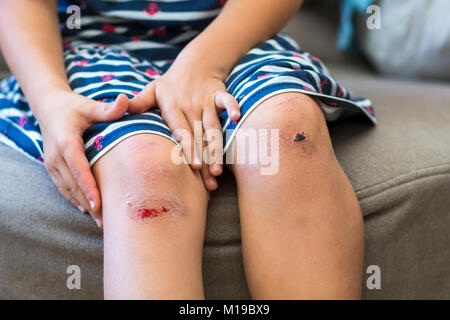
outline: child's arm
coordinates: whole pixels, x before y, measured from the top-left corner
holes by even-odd
[[[228,0],[224,8],[218,17],[198,36],[184,49],[180,58],[195,61],[202,61],[202,64],[216,71],[223,80],[227,77],[231,70],[244,55],[252,48],[265,41],[279,32],[289,20],[302,3],[303,0]]]
[[[57,17],[57,0],[5,0],[0,2],[0,45],[9,67],[19,83],[31,106],[35,115],[39,115],[41,98],[47,93],[56,90],[70,91],[64,66],[62,44]]]
[[[189,43],[180,53],[171,67],[164,75],[148,84],[141,93],[130,101],[129,112],[143,112],[156,105],[160,108],[164,119],[172,131],[183,129],[184,135],[180,142],[193,169],[201,169],[201,173],[206,186],[210,190],[217,188],[216,176],[220,175],[222,166],[214,161],[201,165],[199,157],[202,152],[201,142],[194,140],[194,122],[201,121],[205,135],[208,141],[215,141],[209,145],[220,161],[223,147],[221,138],[217,139],[214,133],[221,133],[221,127],[216,113],[226,109],[231,120],[238,120],[240,116],[239,106],[236,100],[226,92],[224,81],[232,69],[238,62],[250,49],[263,42],[280,31],[301,4],[302,0],[228,0],[224,8],[217,18],[200,34]],[[186,150],[192,151],[192,143],[195,150],[192,157]]]
[[[119,97],[119,103],[105,111],[105,105],[73,93],[67,80],[63,58],[60,32],[58,28],[59,23],[57,19],[57,0],[0,0],[0,47],[12,72],[20,84],[34,114],[39,122],[44,144],[45,164],[53,181],[64,196],[81,210],[90,211],[93,217],[99,222],[101,205],[100,196],[97,186],[84,153],[82,134],[87,128],[97,121],[108,121],[120,118],[126,111],[128,100],[124,97]],[[95,206],[90,205],[91,200]]]

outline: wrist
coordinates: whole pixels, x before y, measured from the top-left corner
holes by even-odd
[[[61,102],[66,96],[70,94],[74,94],[70,87],[63,84],[61,85],[49,86],[43,90],[37,95],[33,95],[33,97],[29,98],[30,107],[37,120],[40,122],[52,114],[54,114],[56,109],[60,107]]]
[[[188,65],[195,66],[196,70],[201,72],[209,76],[225,81],[235,63],[235,60],[226,55],[221,54],[213,46],[200,42],[195,39],[185,47],[179,54],[174,63],[175,66],[180,65]]]

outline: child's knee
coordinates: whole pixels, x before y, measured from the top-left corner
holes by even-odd
[[[268,100],[254,111],[244,123],[237,133],[232,148],[234,159],[233,170],[248,171],[256,170],[261,172],[261,167],[267,166],[261,157],[265,157],[271,164],[279,169],[293,167],[326,165],[330,161],[335,161],[334,155],[325,119],[322,111],[314,100],[302,94],[292,93],[290,94],[281,94]],[[253,137],[254,143],[248,140]],[[275,166],[271,163],[279,161]],[[248,162],[253,158],[253,163]]]
[[[144,222],[167,217],[178,217],[183,216],[186,185],[201,192],[201,181],[186,164],[177,164],[171,161],[171,153],[174,147],[178,148],[174,143],[167,139],[148,134],[143,134],[128,138],[112,149],[108,165],[104,165],[102,176],[106,176],[109,192],[115,195],[114,201],[119,203],[121,207],[120,213],[125,211],[128,217],[138,222]]]

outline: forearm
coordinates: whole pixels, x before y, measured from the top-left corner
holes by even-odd
[[[57,0],[1,0],[0,5],[0,47],[11,70],[20,84],[23,91],[27,98],[34,113],[39,114],[40,102],[47,92],[54,90],[70,90],[66,75],[63,59],[63,53],[57,15]]]
[[[229,0],[219,15],[206,29],[187,45],[180,56],[180,60],[184,60],[201,61],[202,66],[217,73],[218,77],[225,79],[233,67],[250,49],[270,38],[281,30],[301,4],[302,0]]]

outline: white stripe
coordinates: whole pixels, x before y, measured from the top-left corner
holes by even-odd
[[[95,157],[91,159],[90,163],[90,166],[93,166],[98,159],[105,154],[115,146],[122,141],[131,136],[139,134],[155,134],[166,138],[170,140],[176,144],[180,149],[181,150],[183,150],[181,146],[176,140],[171,137],[160,132],[147,130],[137,130],[139,131],[134,131],[122,136],[115,140],[109,145],[101,150]]]
[[[140,91],[138,90],[131,90],[120,88],[121,89],[115,88],[117,89],[109,89],[97,91],[93,93],[86,96],[88,98],[92,99],[96,99],[96,97],[111,93],[117,94],[118,93],[122,93],[133,96],[134,94],[133,95],[132,91]],[[79,93],[77,89],[72,90],[76,93]],[[143,87],[145,86],[142,86],[142,88],[137,88],[141,90],[143,89]]]
[[[139,74],[128,71],[107,72],[103,71],[100,71],[96,72],[76,72],[68,78],[69,83],[71,83],[75,80],[80,79],[98,77],[107,76],[111,74],[117,77],[122,76],[130,76],[134,78],[139,81],[147,83],[149,80]],[[109,82],[107,83],[115,83],[112,81],[119,81],[119,80],[112,78],[112,79],[101,83]],[[125,84],[125,82],[120,81],[121,84]],[[130,85],[132,84],[130,81]]]
[[[91,147],[95,140],[98,136],[106,136],[110,133],[122,127],[132,124],[144,123],[157,125],[158,126],[167,130],[169,130],[169,128],[163,124],[153,120],[137,119],[133,119],[135,120],[131,120],[118,122],[113,123],[108,126],[101,132],[97,134],[88,141],[85,144],[85,149],[87,149]]]
[[[0,115],[0,119],[1,118],[9,123],[24,134],[25,135],[30,138],[31,142],[35,145],[41,156],[43,155],[43,152],[39,145],[37,144],[36,140],[38,140],[42,141],[42,137],[40,133],[34,131],[26,130],[17,124],[10,120]]]
[[[152,41],[128,41],[130,42],[126,42],[120,43],[119,47],[130,51],[137,50],[145,49],[166,48],[175,48],[175,46],[168,44],[161,43]]]
[[[39,161],[26,152],[15,144],[14,142],[3,135],[0,134],[0,142],[5,144],[6,146],[10,147],[25,156],[29,159],[36,163],[38,163],[41,165],[43,165],[43,163]]]
[[[321,84],[320,79],[317,74],[317,73],[314,72],[310,70],[307,70],[309,74],[313,77],[316,83],[316,87],[318,88],[318,91],[321,91]]]
[[[296,41],[288,35],[282,32],[277,35],[287,42],[292,46],[298,50],[300,50],[300,47]]]
[[[245,93],[245,98],[241,100],[241,104],[244,104],[248,97],[256,91],[265,86],[268,85],[287,82],[289,83],[293,82],[299,84],[301,84],[309,88],[314,91],[315,89],[307,82],[295,77],[287,75],[282,76],[278,75],[277,77],[274,77],[266,81],[261,83],[258,87],[254,89],[249,93]],[[251,81],[245,82],[244,86],[241,87],[237,93],[233,93],[233,95],[238,97],[243,94],[244,91],[249,87],[261,80],[253,80],[255,81]]]
[[[157,13],[153,15],[150,15],[143,11],[127,10],[117,10],[105,11],[99,12],[104,16],[115,17],[119,17],[128,19],[132,20],[136,20],[167,21],[184,21],[197,20],[215,17],[221,12],[221,8],[213,10],[206,11],[184,12],[166,12],[162,11]]]
[[[24,116],[29,117],[33,115],[32,111],[31,110],[27,111],[25,111],[15,108],[2,108],[4,109],[0,109],[0,114],[5,117],[20,117]]]
[[[138,67],[149,66],[151,65],[147,62],[144,62],[136,64],[132,64],[130,61],[124,60],[118,60],[104,59],[106,60],[101,60],[94,62],[90,62],[89,60],[86,66],[99,66],[103,65],[110,66],[129,66],[135,69],[134,67]],[[72,68],[77,66],[77,62],[81,61],[79,60],[69,63],[69,64],[67,68],[67,72],[69,72]]]

